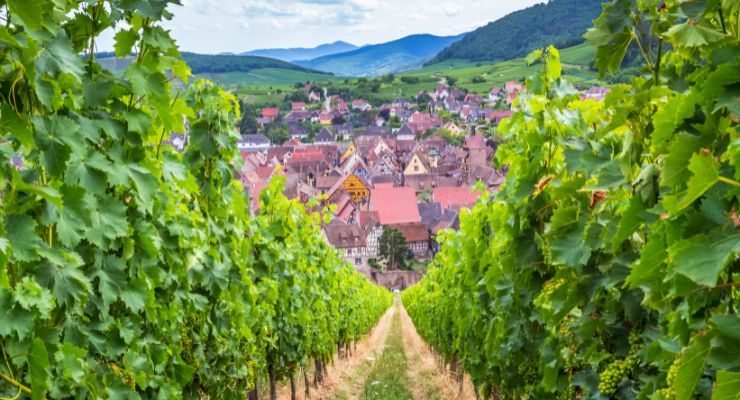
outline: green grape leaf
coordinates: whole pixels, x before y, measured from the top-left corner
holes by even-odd
[[[626,281],[632,288],[643,287],[647,287],[653,283],[660,267],[663,265],[668,255],[665,246],[665,236],[662,232],[658,231],[649,236],[646,246],[641,250],[640,259],[632,265],[632,270]]]
[[[729,338],[740,343],[740,319],[734,316],[730,315],[717,315],[712,318],[712,322],[715,328],[719,335]]]
[[[148,292],[145,281],[132,281],[121,293],[121,299],[131,311],[138,312],[144,309],[148,298]]]
[[[85,376],[85,360],[88,352],[83,349],[68,343],[63,343],[54,355],[58,368],[60,369],[63,377],[70,379],[78,384],[82,382]]]
[[[664,34],[674,46],[678,48],[696,48],[712,44],[720,41],[728,36],[719,31],[703,25],[691,22],[688,22],[683,24],[675,25]]]
[[[37,0],[39,1],[17,0],[7,0],[7,5],[11,14],[18,17],[22,20],[22,25],[30,29],[40,29],[42,26],[42,16],[44,12],[45,1]],[[14,19],[13,22],[17,22]]]
[[[688,166],[693,155],[700,150],[701,144],[699,138],[686,132],[679,132],[676,136],[665,159],[664,166],[661,175],[661,185],[668,186],[675,186],[683,184],[689,179],[690,173]]]
[[[50,369],[49,356],[43,341],[36,337],[32,342],[30,351],[27,357],[31,379],[31,388],[32,394],[31,398],[34,400],[40,400],[45,398],[45,395],[48,389],[48,381],[50,373]]]
[[[34,309],[38,310],[42,318],[48,319],[51,311],[55,308],[55,301],[51,293],[48,289],[42,287],[31,277],[25,275],[15,289],[14,298],[19,305],[25,309],[30,311]]]
[[[54,77],[64,73],[69,73],[78,78],[84,74],[84,68],[83,61],[74,50],[72,45],[62,31],[53,40],[46,42],[46,46],[40,53],[35,63],[38,72],[42,75],[47,74]]]
[[[33,326],[33,318],[31,312],[22,309],[14,305],[11,293],[0,287],[0,337],[9,336],[15,332],[19,339],[24,339],[30,333]]]
[[[602,78],[608,73],[614,74],[618,71],[626,55],[628,48],[632,41],[632,34],[627,29],[614,37],[614,42],[610,44],[599,46],[596,53],[594,60],[599,73]]]
[[[652,151],[659,153],[663,153],[667,151],[669,142],[673,137],[673,133],[683,122],[687,118],[692,117],[695,113],[695,108],[699,98],[694,94],[678,94],[667,101],[654,115],[654,130],[652,134]]]
[[[708,235],[701,234],[676,242],[669,250],[675,270],[698,284],[709,286],[714,286],[723,270],[740,250],[740,234],[734,234],[723,231],[715,231]]]
[[[698,335],[693,338],[688,347],[684,348],[677,362],[679,366],[673,384],[673,388],[675,392],[676,400],[689,400],[694,398],[694,392],[710,355],[711,347],[711,337],[707,335]]]
[[[92,213],[94,209],[93,201],[82,187],[65,185],[62,188],[63,201],[64,205],[57,224],[57,232],[60,242],[69,247],[73,247],[79,243],[92,221]]]
[[[717,372],[717,377],[712,394],[712,400],[740,400],[740,372],[734,372],[721,370]]]
[[[33,261],[38,259],[38,249],[43,244],[42,240],[35,231],[37,224],[35,220],[28,216],[24,215],[6,215],[5,220],[5,226],[8,236],[8,240],[12,249],[12,258],[19,261]]]
[[[98,212],[92,214],[92,224],[88,231],[87,239],[99,247],[103,248],[107,248],[107,241],[122,237],[128,234],[129,227],[126,215],[126,208],[124,204],[117,200],[113,199],[106,199],[99,204]]]
[[[691,205],[702,196],[719,181],[719,163],[711,154],[701,153],[695,153],[691,158],[689,162],[688,169],[693,175],[688,181],[687,190],[676,204],[671,204],[665,201],[665,207],[668,212],[672,214],[676,214]]]
[[[133,46],[135,45],[139,38],[138,32],[133,29],[125,29],[117,32],[114,37],[115,42],[114,47],[115,53],[117,57],[126,57],[131,55]]]
[[[33,139],[33,134],[27,123],[22,120],[9,104],[4,104],[0,110],[0,129],[3,135],[8,134],[12,135],[20,144],[28,149],[32,149],[35,147],[35,143]]]

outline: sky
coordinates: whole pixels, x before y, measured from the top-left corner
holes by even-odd
[[[541,0],[294,0],[182,0],[182,6],[170,6],[175,18],[164,24],[179,44],[181,50],[209,54],[228,52],[238,53],[261,48],[310,47],[341,40],[360,45],[386,42],[412,34],[425,33],[440,35],[455,35],[471,31],[512,12],[545,1]],[[112,33],[108,31],[100,44],[99,51],[112,50]]]

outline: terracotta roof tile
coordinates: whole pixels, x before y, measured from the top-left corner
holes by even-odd
[[[371,190],[370,203],[371,210],[377,211],[382,225],[413,223],[417,223],[421,221],[417,205],[417,199],[416,194],[413,188],[401,187],[394,187],[388,184],[378,185]]]

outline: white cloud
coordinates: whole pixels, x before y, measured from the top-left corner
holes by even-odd
[[[170,6],[175,18],[164,24],[173,34],[182,50],[207,53],[238,52],[259,48],[278,47],[308,47],[339,40],[343,40],[359,45],[389,41],[413,33],[428,33],[440,35],[449,35],[467,32],[516,10],[545,0],[467,0],[463,1],[447,0],[182,0],[183,6]],[[111,35],[100,42],[101,51],[111,49],[113,44]]]
[[[461,6],[455,3],[445,3],[440,6],[440,11],[445,15],[449,17],[452,17],[458,15],[463,9]]]

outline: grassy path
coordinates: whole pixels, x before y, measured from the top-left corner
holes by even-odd
[[[329,366],[325,384],[317,388],[312,386],[310,399],[333,400],[474,400],[475,396],[472,385],[466,376],[462,390],[450,372],[440,368],[437,357],[420,337],[399,298],[396,298],[392,307],[381,319],[369,336],[359,342],[356,350],[350,357],[343,359],[335,358],[333,363]],[[289,399],[289,387],[284,384],[278,390],[278,399]],[[304,400],[302,379],[298,379],[298,399]]]
[[[394,311],[389,334],[383,352],[374,369],[365,382],[361,400],[413,400],[414,398],[411,392],[407,374],[407,360],[402,339],[402,329],[399,311],[399,302],[397,298],[393,306]]]

